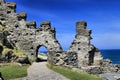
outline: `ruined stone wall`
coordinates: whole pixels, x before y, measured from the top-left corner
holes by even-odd
[[[26,21],[27,15],[25,12],[16,13],[16,3],[12,2],[5,2],[4,0],[0,0],[0,63],[2,59],[1,56],[5,46],[6,47],[12,49],[18,49],[23,50],[30,59],[34,61],[37,59],[38,55],[38,50],[41,46],[45,46],[47,48],[48,52],[48,62],[55,65],[59,65],[64,66],[77,68],[88,73],[93,74],[109,73],[112,72],[116,73],[120,73],[120,65],[116,65],[112,64],[110,60],[104,59],[103,58],[101,55],[100,51],[93,45],[90,43],[91,37],[91,30],[86,29],[87,27],[87,23],[83,21],[81,22],[77,22],[76,25],[76,35],[74,40],[71,45],[69,50],[68,51],[64,51],[56,38],[56,29],[51,27],[51,23],[49,21],[45,22],[43,22],[40,24],[40,28],[36,28],[36,22],[34,21]]]
[[[100,53],[100,51],[91,44],[90,43],[91,38],[90,33],[91,35],[91,30],[87,30],[86,28],[87,24],[86,22],[77,22],[76,25],[76,34],[75,39],[72,44],[69,51],[63,51],[61,46],[56,38],[56,33],[55,28],[53,28],[52,29],[51,24],[49,21],[45,22],[43,22],[40,24],[40,28],[36,28],[36,22],[34,21],[26,21],[27,15],[25,12],[16,13],[16,4],[13,2],[4,2],[4,0],[0,0],[0,24],[2,27],[0,33],[0,35],[3,35],[4,33],[4,37],[1,36],[0,41],[3,45],[4,42],[6,46],[10,46],[10,45],[22,50],[25,51],[29,58],[33,59],[34,61],[37,57],[37,52],[39,47],[44,46],[46,47],[49,53],[48,56],[48,62],[53,63],[57,65],[72,66],[77,67],[84,66],[99,65],[101,64],[101,60],[103,59]]]
[[[56,38],[55,31],[56,33],[55,28],[51,28],[50,22],[45,22],[41,23],[40,28],[36,28],[36,22],[34,21],[26,21],[26,16],[28,15],[24,12],[17,13],[15,12],[16,10],[16,4],[13,2],[5,2],[4,0],[0,0],[0,24],[4,26],[1,27],[9,33],[6,35],[6,39],[8,42],[9,43],[14,46],[26,52],[26,54],[30,57],[35,57],[37,56],[36,53],[37,50],[36,49],[41,46],[45,46],[48,50],[49,51],[54,50],[58,51],[56,50],[62,50],[62,49],[59,43]],[[1,39],[0,42],[5,41]],[[0,32],[3,33],[3,30]]]
[[[72,45],[71,45],[69,50],[67,51],[57,51],[53,52],[55,51],[49,52],[51,53],[48,62],[49,60],[51,64],[60,65],[67,66],[70,65],[68,66],[80,67],[78,68],[89,66],[101,66],[102,64],[103,58],[100,52],[95,46],[90,43],[91,38],[90,33],[91,35],[91,30],[88,30],[86,29],[87,23],[83,21],[81,22],[77,22],[76,25],[76,34],[75,39],[72,43]]]
[[[54,65],[59,65],[69,67],[73,67],[78,68],[78,57],[76,52],[60,51],[51,51],[49,52],[50,56],[49,54],[50,57],[48,57],[48,62]]]
[[[102,55],[101,57],[100,51],[91,44],[90,43],[91,38],[90,33],[91,35],[91,30],[88,30],[86,29],[87,23],[83,21],[81,22],[77,22],[76,25],[76,34],[75,39],[72,43],[72,45],[70,47],[70,51],[73,51],[77,53],[78,57],[78,66],[85,66],[96,65],[100,65],[102,60],[103,60]]]
[[[0,9],[1,9],[0,12],[0,25],[1,23],[4,27],[2,28],[5,29],[1,31],[5,31],[4,30],[9,33],[5,36],[8,37],[5,39],[9,42],[5,44],[7,45],[9,43],[13,46],[14,46],[23,50],[26,51],[30,49],[29,46],[30,48],[33,44],[30,43],[31,38],[34,39],[35,39],[35,30],[31,29],[28,28],[29,25],[26,21],[26,13],[24,12],[18,13],[14,12],[16,11],[16,4],[13,2],[8,2],[0,1],[1,2]],[[31,37],[30,34],[34,34],[34,36],[32,35]],[[4,39],[3,41],[5,41]]]
[[[51,28],[51,23],[49,22],[42,22],[41,25],[42,26],[38,29],[36,29],[36,37],[35,46],[45,46],[48,50],[49,51],[58,51],[62,50],[62,49],[57,39],[56,38],[56,33],[55,28]]]

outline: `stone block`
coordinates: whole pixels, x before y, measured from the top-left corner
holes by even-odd
[[[27,16],[26,12],[21,12],[17,14],[18,20],[25,19],[25,21]]]
[[[12,2],[8,2],[6,3],[7,7],[9,7],[13,9],[17,8],[16,7],[16,3]]]
[[[18,63],[25,64],[30,64],[30,62],[28,58],[29,57],[23,56],[25,57],[20,57],[16,60]]]
[[[84,71],[90,74],[102,74],[103,73],[103,69],[101,67],[97,66],[90,66],[83,68],[83,72]]]
[[[28,21],[30,22],[26,22],[26,23],[29,29],[30,28],[36,28],[36,21]]]
[[[82,21],[80,22],[76,22],[76,28],[79,29],[79,28],[82,29],[86,29],[87,23],[88,22]]]
[[[90,36],[91,32],[91,30],[81,29],[77,29],[77,34],[79,35],[86,36]]]
[[[50,28],[51,24],[50,21],[44,21],[46,22],[41,22],[40,25],[41,27],[45,26],[49,26]]]
[[[86,35],[91,36],[89,35],[93,32],[90,30],[85,30]]]
[[[94,65],[102,65],[102,60],[95,60],[94,58]]]
[[[28,21],[30,22],[26,22],[26,24],[32,26],[36,26],[36,21]]]

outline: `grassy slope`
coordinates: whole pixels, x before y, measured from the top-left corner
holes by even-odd
[[[8,80],[18,78],[27,76],[27,70],[28,66],[21,66],[23,67],[15,65],[12,65],[8,66],[0,67],[0,72],[1,72],[4,79],[4,80]]]
[[[74,71],[71,69],[66,68],[57,66],[53,66],[49,64],[47,65],[48,67],[49,68],[55,71],[56,72],[57,72],[70,79],[71,80],[104,80],[94,75],[91,75],[86,73],[75,71]]]

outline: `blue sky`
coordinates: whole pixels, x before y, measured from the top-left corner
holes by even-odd
[[[120,49],[120,0],[5,0],[8,2],[16,2],[17,4],[17,12],[21,12],[23,11],[27,12],[27,20],[35,20],[37,21],[37,25],[39,28],[39,23],[47,20],[51,21],[53,27],[55,27],[57,32],[57,38],[60,43],[65,50],[68,49],[74,39],[75,33],[76,35],[75,28],[76,27],[75,25],[76,21],[87,21],[88,25],[88,29],[91,29],[92,31],[92,35],[90,35],[94,38],[91,40],[92,44],[93,44],[100,49]]]

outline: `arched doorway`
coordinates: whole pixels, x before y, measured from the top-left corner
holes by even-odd
[[[47,54],[48,52],[46,47],[45,46],[41,46],[38,50],[39,53]]]
[[[39,45],[36,50],[37,63],[38,62],[43,61],[47,61],[48,51],[48,50],[45,46],[41,45]]]

